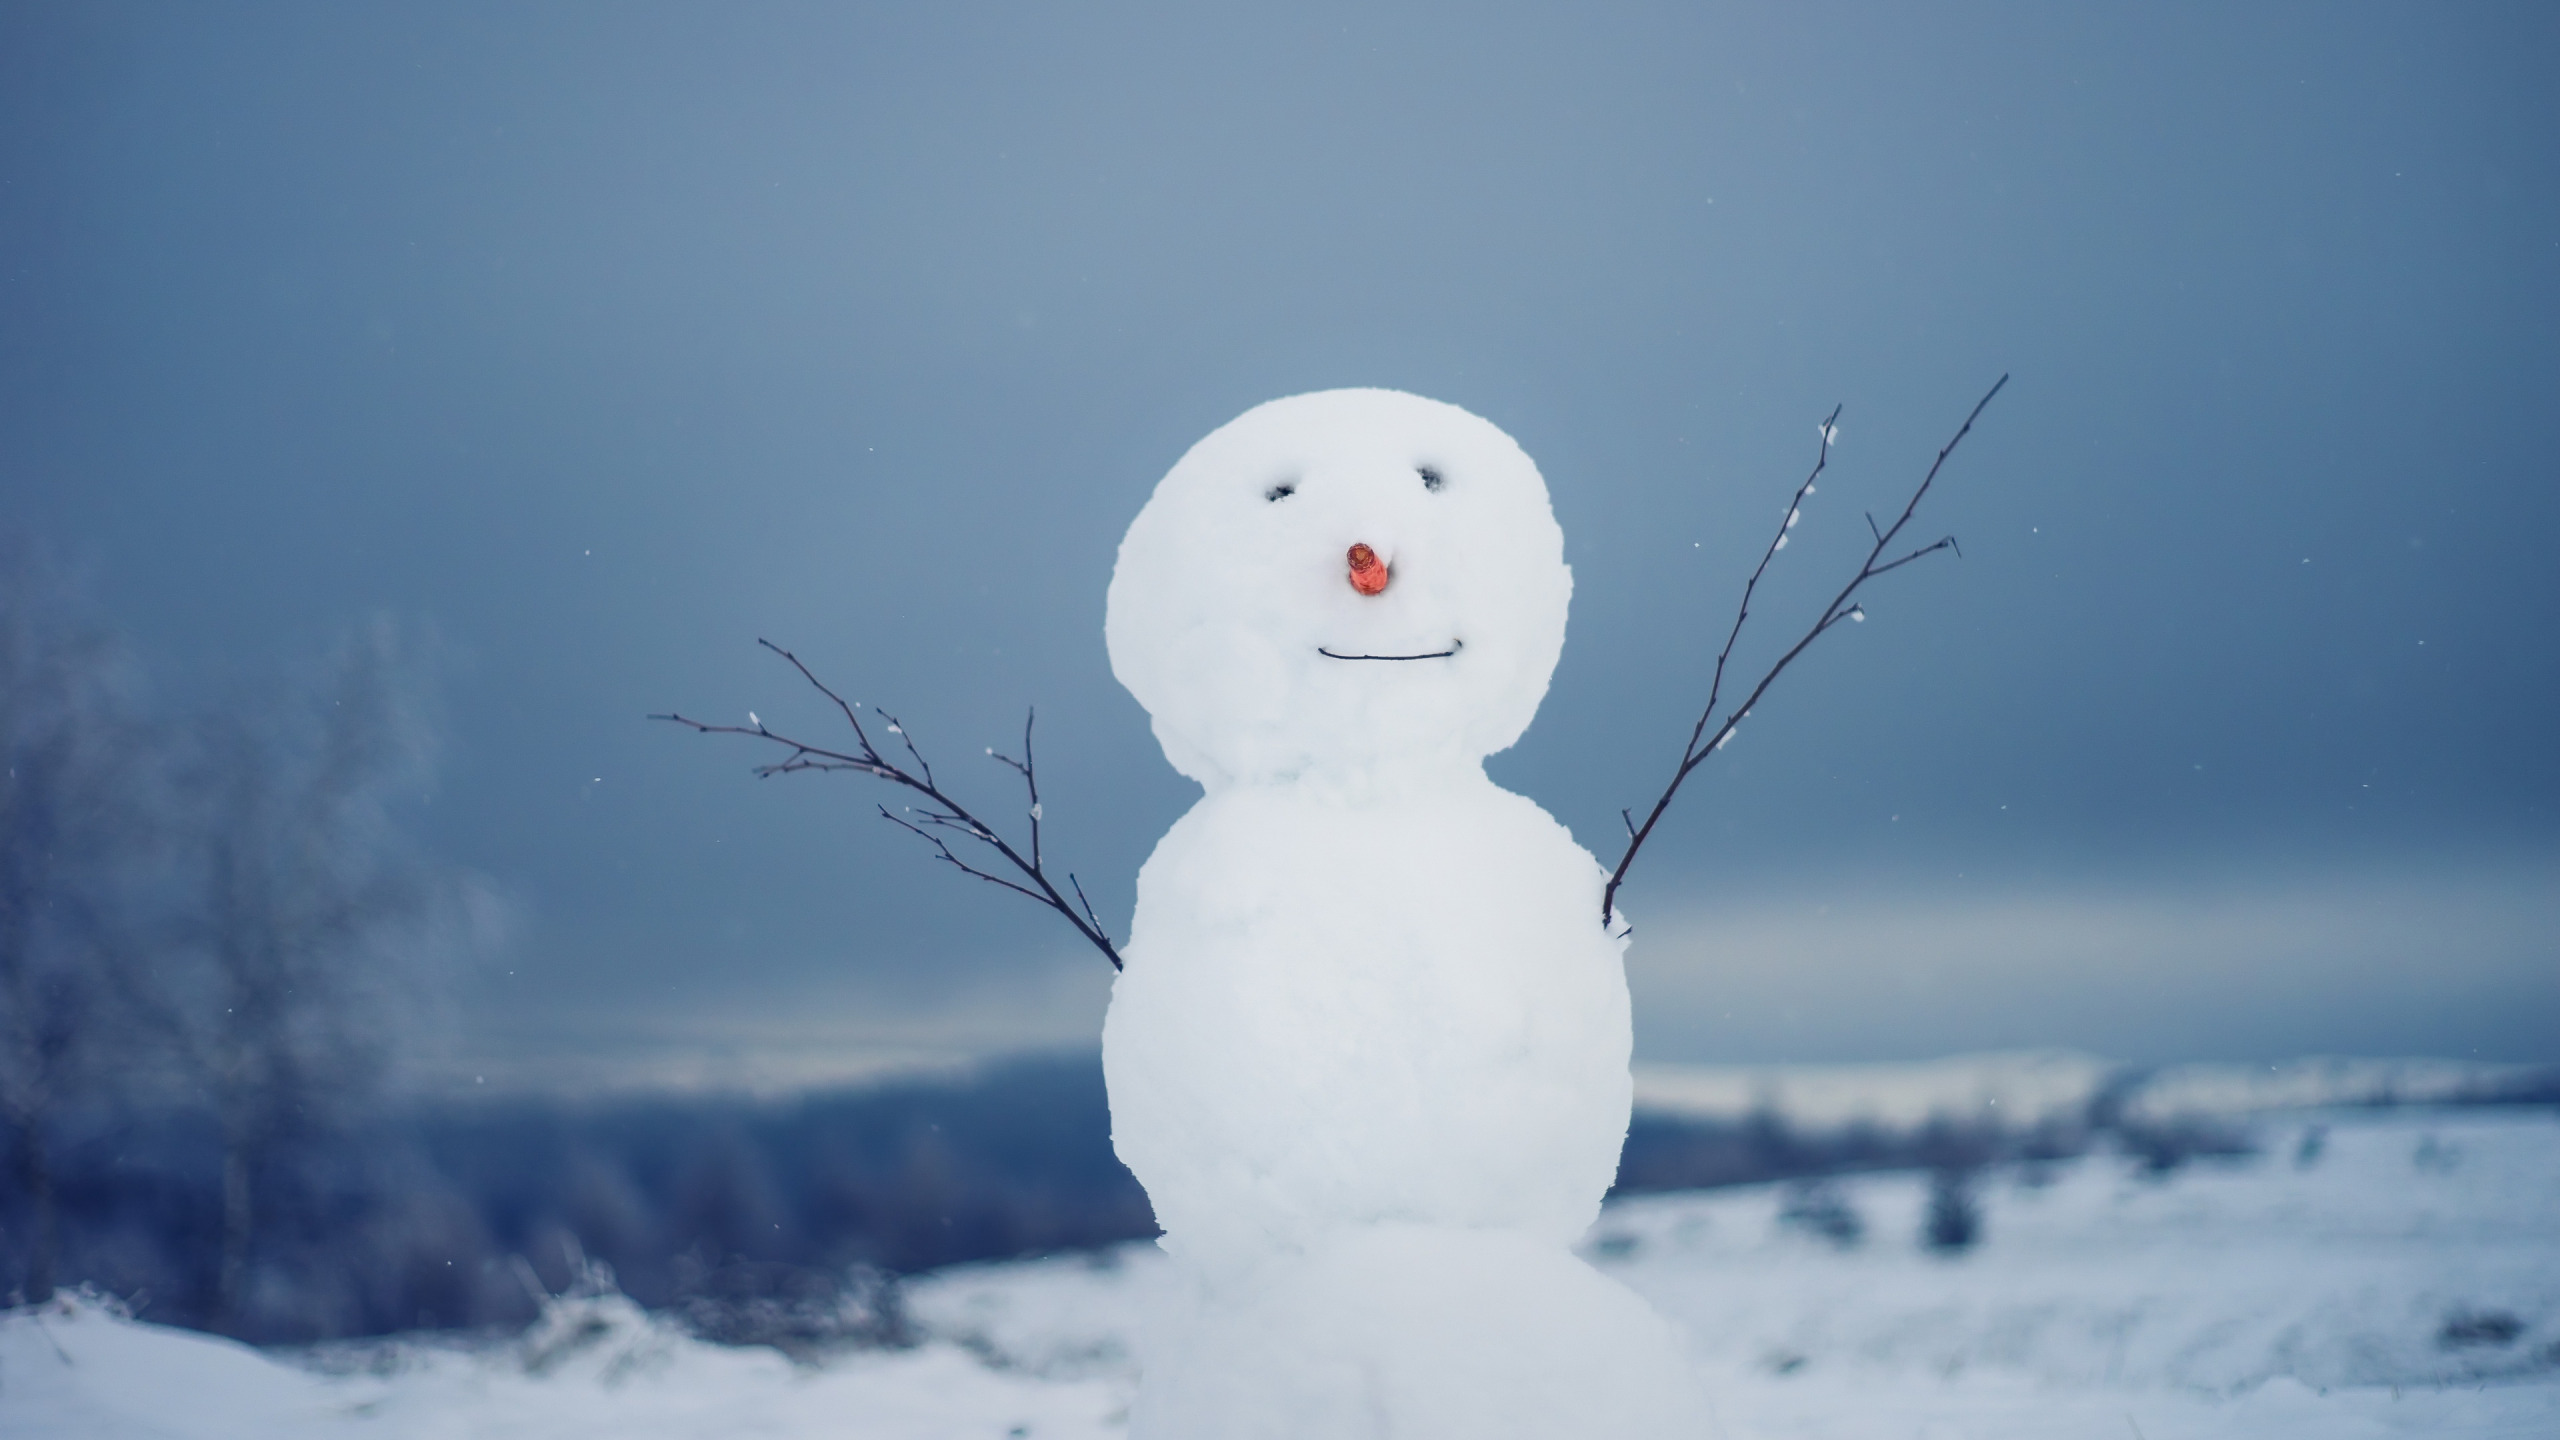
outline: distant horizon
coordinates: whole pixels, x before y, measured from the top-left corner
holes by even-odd
[[[2401,866],[2292,874],[2281,883],[2204,883],[2178,876],[2148,888],[2032,885],[1953,891],[1903,880],[1808,886],[1655,916],[1640,908],[1628,965],[1635,1002],[1637,1065],[1824,1066],[1915,1063],[1961,1055],[2066,1050],[2129,1066],[2285,1061],[2316,1056],[2548,1065],[2560,1059],[2532,1004],[2548,977],[2542,946],[2560,929],[2560,861],[2515,860],[2499,865],[2454,858],[2418,875]],[[593,1067],[603,1088],[790,1090],[880,1076],[953,1070],[1019,1055],[1080,1052],[1096,1047],[1110,977],[1096,958],[1061,941],[1050,964],[1013,968],[925,1004],[829,1007],[813,992],[786,1017],[709,1008],[674,1026],[601,1012],[544,1025],[556,1053],[504,1046],[439,1064],[447,1076],[512,1070],[515,1088],[580,1090],[579,1069]],[[2331,1021],[2329,1034],[2366,1043],[2287,1049],[2302,1012],[2386,1002],[2401,1011],[2389,1029]],[[2027,985],[2038,993],[2032,1009],[1962,1013],[1974,997]],[[2505,1001],[2506,1022],[2491,1030],[2470,1010],[2486,997]],[[2395,1034],[2436,1041],[2395,1047]]]
[[[1967,1052],[1900,1060],[1635,1062],[1635,1114],[1644,1118],[1745,1119],[1766,1097],[1769,1085],[1813,1083],[1830,1094],[1864,1094],[1866,1081],[1880,1094],[1918,1079],[1924,1092],[1966,1072],[2077,1068],[2112,1079],[2171,1080],[2184,1087],[2270,1076],[2263,1089],[2273,1095],[2303,1077],[2335,1076],[2349,1098],[2313,1101],[2269,1100],[2272,1109],[2380,1103],[2411,1105],[2511,1103],[2496,1094],[2501,1082],[2560,1082],[2560,1062],[2482,1059],[2422,1054],[2379,1056],[2308,1054],[2139,1063],[2063,1046]],[[837,1071],[815,1064],[795,1077],[763,1072],[762,1079],[704,1064],[670,1065],[639,1060],[620,1065],[584,1060],[573,1068],[575,1084],[563,1084],[533,1071],[479,1070],[462,1063],[402,1090],[396,1103],[555,1103],[573,1106],[669,1103],[780,1105],[917,1088],[963,1088],[1016,1067],[1100,1060],[1097,1044],[1061,1045],[957,1057],[912,1057]],[[2398,1094],[2390,1086],[2414,1076],[2416,1093]]]

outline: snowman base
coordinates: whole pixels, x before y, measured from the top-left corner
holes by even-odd
[[[1563,1437],[1691,1437],[1707,1430],[1707,1412],[1673,1328],[1633,1293],[1550,1241],[1518,1232],[1387,1223],[1343,1229],[1246,1267],[1186,1268],[1190,1293],[1158,1315],[1145,1348],[1145,1382],[1132,1417],[1132,1440],[1459,1440],[1559,1440]]]

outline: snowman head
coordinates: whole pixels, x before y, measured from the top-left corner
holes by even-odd
[[[1562,645],[1572,581],[1543,480],[1532,462],[1504,432],[1460,408],[1394,391],[1358,389],[1305,394],[1257,406],[1197,443],[1165,477],[1124,538],[1108,594],[1106,636],[1115,675],[1151,714],[1155,733],[1174,767],[1209,788],[1329,777],[1350,782],[1473,765],[1519,738],[1543,697]]]

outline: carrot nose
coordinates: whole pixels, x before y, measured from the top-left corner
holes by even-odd
[[[1390,582],[1391,575],[1388,567],[1370,546],[1364,543],[1356,543],[1348,550],[1349,580],[1354,589],[1363,595],[1374,596],[1384,591]]]

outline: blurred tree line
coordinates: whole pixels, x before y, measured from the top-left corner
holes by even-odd
[[[381,1096],[403,1057],[432,1034],[442,973],[487,939],[494,911],[485,885],[410,845],[394,818],[399,803],[423,795],[433,757],[424,644],[385,620],[356,630],[305,671],[189,711],[154,706],[134,664],[63,567],[22,538],[0,537],[0,1080],[0,1117],[10,1178],[5,1215],[10,1294],[41,1301],[65,1278],[66,1218],[87,1235],[87,1156],[68,1172],[64,1147],[75,1135],[131,1139],[150,1115],[197,1125],[217,1179],[197,1322],[228,1331],[246,1327],[260,1257],[295,1174]]]
[[[146,1320],[211,1328],[263,1343],[304,1342],[417,1328],[518,1327],[535,1317],[535,1289],[558,1293],[579,1285],[596,1262],[636,1301],[718,1327],[745,1307],[782,1298],[833,1302],[893,1276],[963,1261],[1096,1247],[1156,1233],[1144,1193],[1113,1155],[1097,1058],[1028,1058],[971,1077],[771,1100],[704,1096],[640,1096],[585,1102],[532,1097],[390,1102],[269,1157],[244,1301],[226,1311],[217,1264],[226,1224],[223,1143],[208,1097],[170,1108],[83,1109],[56,1117],[64,1281],[82,1280],[127,1299]],[[0,1194],[0,1222],[14,1242],[29,1220],[24,1197]]]

